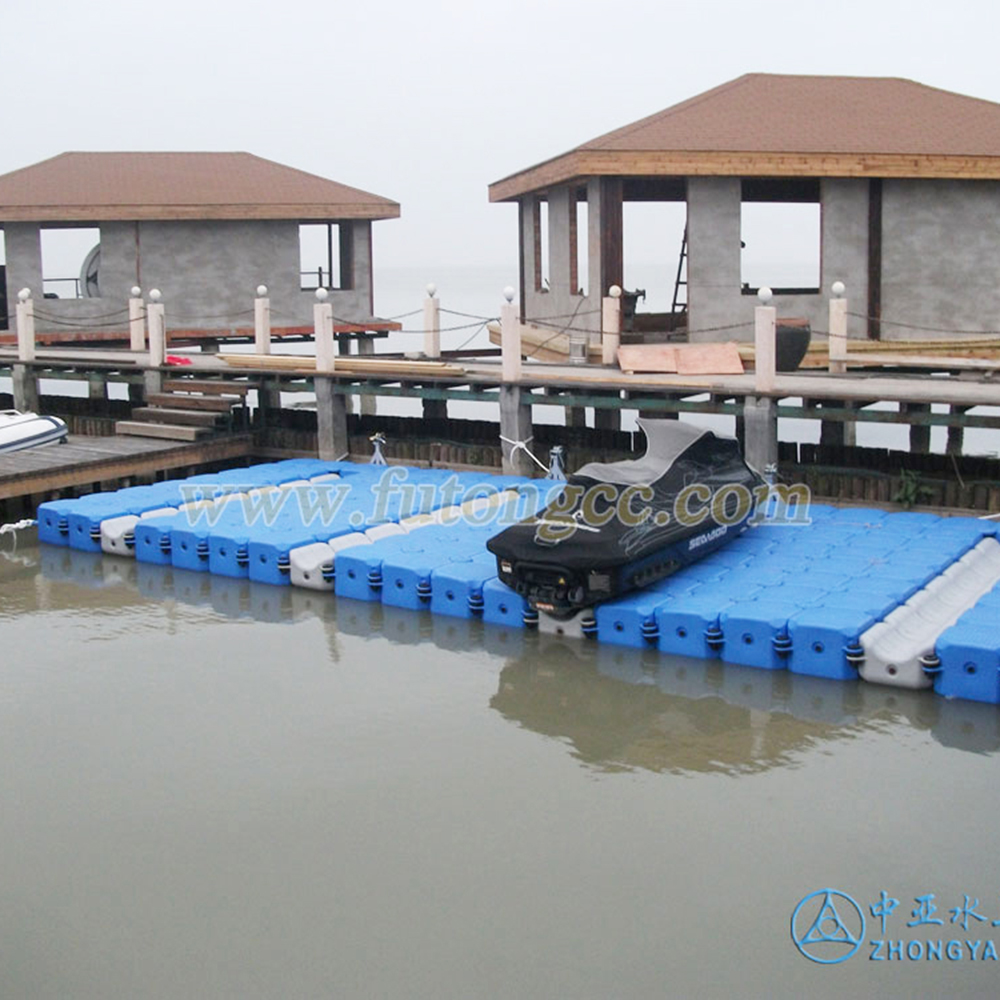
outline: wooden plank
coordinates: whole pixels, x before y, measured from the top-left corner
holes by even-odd
[[[163,438],[180,441],[194,441],[210,432],[208,428],[166,423],[156,424],[137,421],[117,421],[116,426],[116,434],[137,436],[148,438]]]
[[[904,353],[861,352],[854,354],[847,354],[846,359],[849,364],[865,366],[894,366],[926,368],[939,371],[944,370],[993,371],[1000,369],[1000,358],[990,359],[964,357],[932,356]]]
[[[149,393],[146,398],[146,402],[151,406],[161,407],[168,410],[172,408],[211,411],[219,413],[229,413],[236,404],[236,400],[222,398],[211,396],[184,395],[167,393]]]
[[[246,396],[251,388],[257,388],[256,384],[252,384],[230,381],[191,378],[193,379],[168,379],[163,382],[163,388],[165,392],[194,392],[208,394],[221,394]]]
[[[337,356],[335,370],[331,375],[361,375],[370,374],[396,380],[401,377],[461,376],[464,372],[463,366],[433,361],[418,361],[349,356]],[[316,360],[314,356],[237,354],[218,354],[218,358],[231,366],[240,368],[287,371],[316,374]]]
[[[156,423],[165,423],[182,424],[214,428],[217,427],[221,414],[196,410],[173,408],[143,407],[133,409],[131,416],[133,421]]]
[[[232,435],[194,444],[179,444],[175,442],[123,437],[100,439],[108,442],[107,454],[96,458],[92,452],[86,458],[66,461],[55,455],[46,467],[23,466],[19,470],[6,460],[0,461],[0,499],[33,495],[128,476],[152,475],[163,470],[196,466],[250,456],[254,452],[251,435]],[[57,447],[52,450],[64,454],[66,448],[76,447],[71,444]],[[7,458],[14,460],[25,453],[13,453]],[[34,454],[47,449],[32,449]],[[73,436],[71,442],[79,441],[79,437]]]

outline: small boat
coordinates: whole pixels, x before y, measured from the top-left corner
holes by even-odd
[[[14,410],[0,411],[0,453],[10,452],[52,444],[65,442],[68,434],[67,424],[59,418]]]
[[[560,495],[538,514],[512,526],[490,539],[486,547],[497,557],[498,577],[538,610],[560,619],[570,618],[581,609],[611,599],[664,578],[727,543],[743,531],[768,485],[745,464],[736,440],[675,420],[638,420],[647,440],[647,451],[641,459],[612,463],[589,463],[570,476]]]

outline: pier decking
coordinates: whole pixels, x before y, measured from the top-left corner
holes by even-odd
[[[249,434],[225,436],[192,444],[124,437],[92,437],[71,435],[66,444],[24,450],[0,455],[0,501],[123,478],[149,476],[164,470],[182,469],[247,457],[252,453],[252,439]]]

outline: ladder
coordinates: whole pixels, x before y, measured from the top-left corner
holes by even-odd
[[[687,307],[687,296],[685,291],[685,302],[679,302],[681,285],[687,287],[687,281],[682,279],[684,263],[688,255],[687,249],[688,241],[688,232],[687,227],[685,224],[677,269],[671,311],[674,314],[685,311]]]

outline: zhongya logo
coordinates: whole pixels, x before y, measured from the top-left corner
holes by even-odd
[[[798,950],[809,960],[822,964],[838,964],[852,957],[859,949],[864,939],[866,925],[863,912],[853,898],[838,890],[827,888],[810,893],[799,902],[791,916],[791,937]]]

